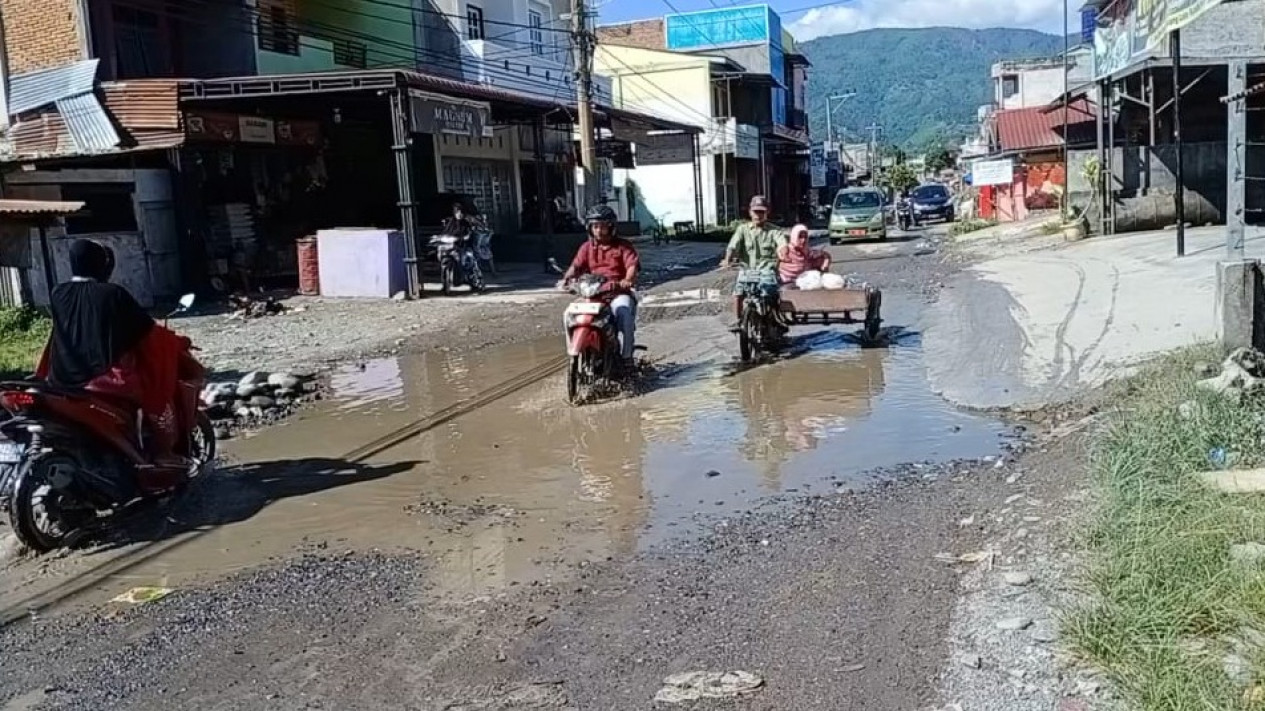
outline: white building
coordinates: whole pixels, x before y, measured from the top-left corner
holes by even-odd
[[[1020,109],[1046,105],[1058,99],[1063,93],[1065,84],[1070,90],[1092,81],[1092,48],[1084,46],[1071,49],[1068,54],[1066,83],[1064,77],[1064,63],[1062,57],[1022,60],[1008,60],[995,63],[991,69],[994,92],[993,107],[998,110]]]

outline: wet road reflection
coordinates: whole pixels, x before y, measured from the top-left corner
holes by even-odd
[[[487,406],[477,406],[480,394],[559,359],[557,338],[486,352],[372,361],[343,368],[332,376],[330,398],[297,418],[226,448],[232,462],[204,486],[202,507],[250,512],[218,521],[174,554],[160,555],[104,582],[103,593],[138,584],[169,584],[241,570],[316,542],[336,551],[374,548],[420,550],[436,561],[438,592],[463,598],[549,577],[566,564],[624,555],[679,532],[698,512],[732,515],[764,495],[789,489],[827,491],[840,483],[855,483],[866,470],[910,461],[976,456],[993,451],[1001,425],[950,409],[927,390],[916,334],[885,349],[861,349],[848,336],[848,328],[799,335],[797,356],[743,370],[734,368],[731,337],[714,317],[668,323],[648,336],[653,354],[687,367],[664,367],[666,375],[641,396],[576,409],[565,405],[559,375],[542,378]],[[286,488],[286,478],[302,476],[286,462],[350,460],[368,474]],[[364,445],[377,440],[388,443],[367,451]],[[453,416],[424,421],[440,411]]]

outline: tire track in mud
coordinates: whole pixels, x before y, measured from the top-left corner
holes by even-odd
[[[179,533],[164,540],[141,544],[139,548],[115,556],[57,583],[52,589],[38,592],[0,609],[0,627],[5,627],[61,605],[72,602],[110,578],[127,572],[154,559],[178,549],[217,529],[220,525],[210,525]],[[564,354],[547,360],[521,373],[449,406],[421,418],[343,455],[341,459],[349,463],[359,463],[378,455],[426,432],[491,404],[560,372],[566,367],[568,360]]]

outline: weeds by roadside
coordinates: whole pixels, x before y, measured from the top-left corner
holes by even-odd
[[[1239,468],[1265,463],[1264,429],[1265,401],[1248,397],[1240,403],[1196,387],[1196,363],[1218,359],[1211,349],[1190,349],[1167,358],[1119,387],[1116,410],[1096,441],[1091,457],[1098,507],[1088,538],[1091,554],[1088,581],[1093,600],[1067,617],[1063,626],[1072,649],[1109,675],[1135,707],[1148,710],[1265,709],[1265,649],[1265,566],[1232,561],[1231,545],[1265,541],[1265,497],[1217,494],[1203,487],[1193,475],[1210,467],[1210,453],[1228,452]]]
[[[0,312],[0,378],[8,378],[24,376],[33,371],[39,353],[46,341],[52,324],[48,318],[36,310],[27,308],[2,308]]]
[[[953,223],[950,229],[950,234],[955,235],[965,234],[992,227],[998,224],[996,220],[977,218],[966,218]]]

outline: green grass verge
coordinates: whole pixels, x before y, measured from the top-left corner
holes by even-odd
[[[1220,495],[1201,487],[1192,474],[1209,469],[1209,452],[1219,447],[1236,454],[1239,468],[1265,463],[1265,401],[1254,399],[1238,403],[1195,387],[1197,361],[1219,362],[1213,349],[1183,350],[1119,386],[1108,424],[1093,443],[1091,461],[1098,508],[1088,532],[1090,602],[1064,619],[1064,634],[1072,650],[1109,675],[1136,709],[1171,711],[1265,709],[1265,693],[1234,679],[1226,672],[1226,656],[1235,652],[1256,680],[1265,682],[1265,648],[1237,647],[1235,641],[1265,630],[1265,570],[1240,570],[1231,565],[1229,550],[1232,543],[1265,542],[1265,496]]]
[[[26,376],[34,370],[39,354],[47,339],[52,323],[42,314],[36,310],[24,308],[0,308],[0,379]]]

